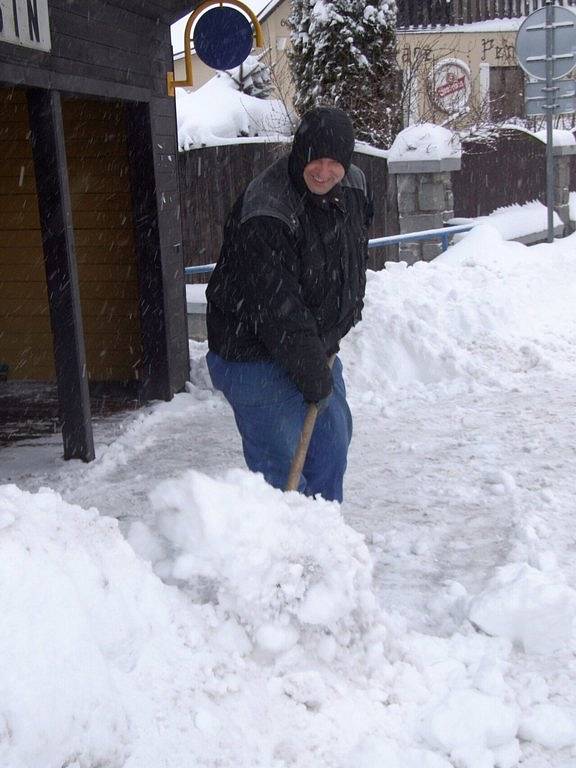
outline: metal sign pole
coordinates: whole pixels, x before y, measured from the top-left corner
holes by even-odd
[[[547,139],[546,158],[547,180],[547,242],[552,243],[554,239],[554,151],[553,119],[555,99],[554,76],[554,32],[555,10],[551,0],[547,0],[546,9],[546,131]]]
[[[516,49],[519,64],[530,77],[539,82],[526,84],[526,115],[546,115],[546,186],[548,225],[547,240],[552,243],[554,236],[554,207],[555,175],[553,119],[555,115],[574,113],[576,96],[573,80],[563,80],[576,66],[576,15],[572,9],[554,5],[552,0],[545,0],[545,5],[529,15],[522,24],[517,34]]]

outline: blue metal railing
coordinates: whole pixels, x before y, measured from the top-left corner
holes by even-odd
[[[449,244],[449,240],[453,235],[470,231],[475,225],[471,223],[417,232],[396,235],[373,239],[369,240],[368,246],[370,249],[399,244],[403,242],[414,242],[438,239],[441,241],[443,252],[447,249]],[[207,274],[212,272],[216,265],[214,263],[210,264],[187,267],[184,270],[185,275],[190,275]]]
[[[448,227],[384,237],[369,240],[368,246],[370,249],[375,248],[398,244],[405,242],[414,242],[441,239],[443,252],[447,249],[449,244],[449,240],[453,235],[470,231],[475,225],[471,223]]]

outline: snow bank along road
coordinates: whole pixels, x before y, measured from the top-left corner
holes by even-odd
[[[572,768],[576,767],[575,505],[576,238],[532,248],[502,241],[495,229],[481,227],[434,262],[370,275],[365,318],[341,350],[356,423],[344,507],[276,491],[245,471],[231,413],[208,383],[201,345],[194,344],[189,392],[120,422],[98,425],[99,459],[91,465],[62,464],[57,443],[4,450],[0,460],[0,512],[0,765],[9,768],[230,766],[236,768]]]

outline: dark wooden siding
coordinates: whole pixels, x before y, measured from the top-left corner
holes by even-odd
[[[217,260],[220,251],[224,222],[234,202],[252,178],[287,151],[285,145],[263,143],[209,147],[184,152],[179,154],[184,264],[188,266],[211,263]]]
[[[37,87],[51,87],[59,90],[128,98],[147,98],[150,90],[165,91],[164,53],[169,40],[169,26],[98,0],[48,0],[53,50],[50,54],[0,42],[0,58],[3,62],[2,77],[14,81],[26,69],[21,81]]]
[[[473,217],[488,214],[497,208],[517,203],[521,204],[537,199],[544,202],[546,190],[546,147],[544,143],[524,132],[507,130],[486,140],[471,140],[463,142],[462,170],[453,174],[454,210],[456,217]]]
[[[365,173],[374,201],[374,219],[369,234],[371,238],[388,236],[400,233],[397,193],[396,176],[388,174],[387,162],[384,158],[355,152],[353,160]],[[398,261],[398,246],[388,246],[384,248],[373,249],[369,250],[369,268],[379,270],[383,268],[386,261]]]
[[[262,143],[207,147],[179,154],[184,262],[185,266],[211,263],[217,260],[221,245],[224,223],[233,203],[250,181],[272,162],[287,152],[288,148],[284,145]],[[399,226],[396,192],[394,179],[388,175],[386,159],[355,153],[353,160],[365,173],[374,195],[375,216],[370,237],[399,233]],[[397,260],[397,248],[373,250],[370,254],[370,267],[376,269],[381,268],[386,260]],[[208,278],[197,278],[198,282]]]

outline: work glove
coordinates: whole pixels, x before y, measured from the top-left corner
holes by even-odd
[[[299,386],[305,400],[308,404],[313,403],[318,403],[331,395],[332,391],[332,374],[328,364],[323,361],[319,361],[314,367],[310,364],[307,366],[306,375],[302,377],[302,382]]]

